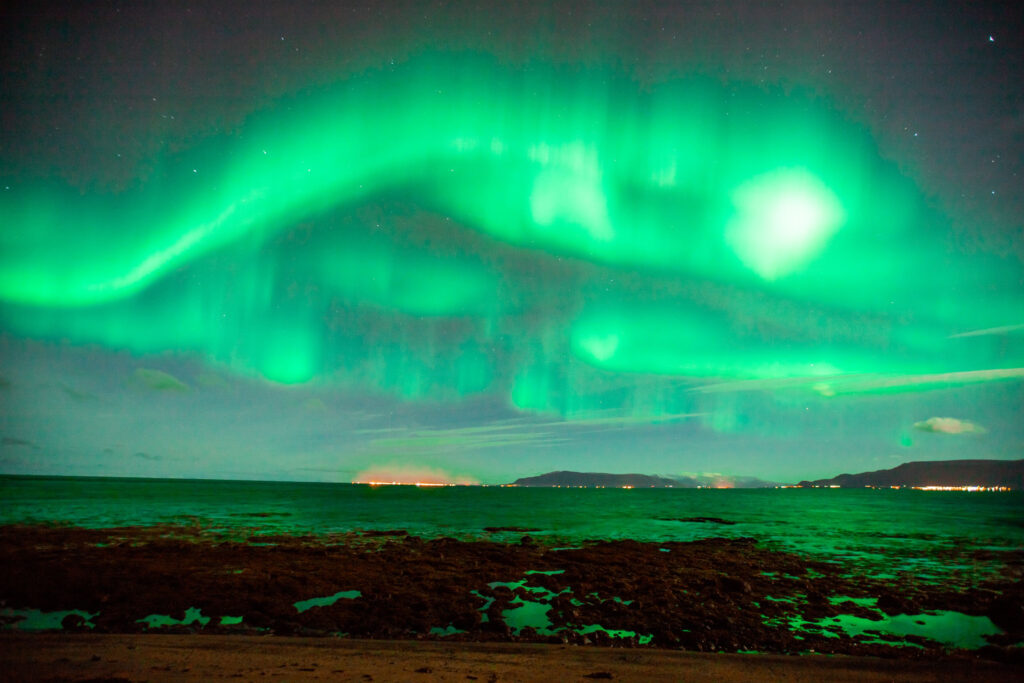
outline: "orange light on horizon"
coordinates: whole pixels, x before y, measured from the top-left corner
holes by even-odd
[[[360,484],[374,486],[405,486],[428,487],[435,487],[456,486],[459,484],[438,482],[428,482],[418,481],[412,482],[390,481],[383,481],[370,480],[366,481],[353,481],[352,484]]]
[[[479,481],[472,477],[451,473],[440,469],[422,466],[378,465],[356,473],[351,483],[355,484],[378,485],[402,485],[422,487],[431,487],[480,485]]]

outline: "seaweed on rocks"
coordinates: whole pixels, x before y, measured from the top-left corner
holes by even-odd
[[[458,641],[532,641],[632,647],[645,645],[701,651],[827,652],[895,657],[977,656],[1005,659],[1018,658],[1024,629],[1021,553],[1008,552],[1002,573],[980,577],[976,585],[883,578],[848,567],[766,547],[751,538],[713,538],[687,542],[644,543],[631,540],[592,540],[573,548],[551,548],[543,536],[492,540],[426,539],[403,533],[344,533],[319,536],[253,535],[258,544],[191,525],[108,529],[36,526],[0,526],[0,595],[8,628],[16,627],[27,611],[85,610],[94,632],[139,632],[158,627],[205,633],[266,632],[280,634],[390,638],[442,638]],[[883,631],[887,619],[944,610],[990,619],[1001,632],[988,636],[986,646],[968,653],[915,632],[899,636]],[[871,625],[864,632],[848,633],[840,627],[843,618]],[[61,623],[66,630],[87,629],[84,618],[68,616]],[[178,624],[168,627],[150,626],[149,615],[166,615]],[[209,623],[180,623],[200,610]]]

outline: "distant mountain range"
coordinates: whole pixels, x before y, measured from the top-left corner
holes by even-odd
[[[1007,487],[1017,490],[1024,489],[1024,460],[952,460],[948,461],[922,461],[906,463],[891,469],[853,474],[842,474],[833,478],[799,482],[798,486],[811,487],[837,486],[847,488],[880,487],[923,487],[927,486],[956,487],[964,486]],[[645,474],[618,474],[590,472],[556,471],[536,476],[517,479],[512,486],[529,487],[689,488],[706,487],[729,488],[771,488],[779,485],[753,477],[731,477],[716,475],[705,475],[672,478]]]
[[[1018,489],[1024,488],[1024,460],[951,460],[947,461],[922,461],[906,463],[891,469],[853,474],[841,474],[834,478],[800,482],[799,486],[882,487],[900,486],[913,487],[938,486],[975,486],[994,487],[1003,486]]]
[[[735,477],[709,476],[668,478],[660,476],[637,474],[620,474],[566,471],[556,471],[537,476],[518,479],[511,485],[525,487],[598,487],[621,488],[625,487],[644,488],[656,487],[695,488],[702,486],[740,488],[757,488],[772,487],[776,484],[751,477]]]
[[[678,485],[675,480],[657,476],[638,474],[624,474],[594,473],[567,471],[556,471],[536,476],[517,479],[512,485],[523,487],[576,487],[580,486],[589,487],[622,487],[631,486],[636,488],[659,487],[673,487]]]

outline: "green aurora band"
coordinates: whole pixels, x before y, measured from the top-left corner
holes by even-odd
[[[845,381],[849,393],[879,386],[853,377],[961,372],[998,380],[1019,378],[1020,342],[956,334],[1022,322],[1021,264],[948,248],[949,224],[880,153],[866,130],[810,92],[774,90],[698,77],[642,86],[610,68],[508,67],[485,55],[422,56],[396,68],[350,75],[328,89],[299,93],[251,115],[242,127],[150,161],[157,171],[127,191],[83,190],[49,178],[6,178],[0,206],[0,322],[17,335],[152,353],[194,354],[220,367],[286,384],[311,382],[441,401],[492,391],[522,410],[578,415],[604,408],[658,417],[686,410],[684,391],[728,381],[790,380],[831,396]]]

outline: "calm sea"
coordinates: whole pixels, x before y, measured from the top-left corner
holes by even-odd
[[[1012,550],[1024,548],[1024,492],[948,492],[905,490],[838,489],[574,489],[543,488],[370,486],[346,484],[185,480],[69,478],[0,476],[0,523],[66,523],[88,527],[197,523],[212,530],[253,530],[257,533],[324,533],[363,530],[404,529],[419,536],[517,540],[522,532],[486,532],[485,527],[523,527],[533,537],[567,545],[590,539],[632,539],[651,542],[682,541],[713,536],[757,538],[763,544],[856,565],[877,575],[913,571],[918,577],[973,567],[983,572],[976,550]],[[717,518],[733,523],[678,521],[696,517]]]

